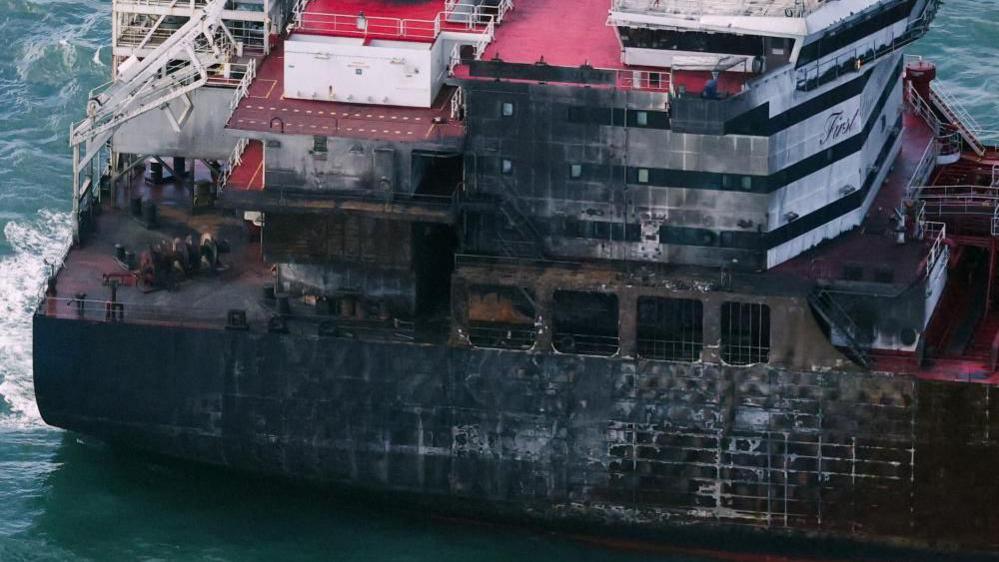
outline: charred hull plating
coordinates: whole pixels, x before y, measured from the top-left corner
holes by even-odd
[[[61,352],[35,355],[35,383],[40,411],[49,424],[174,457],[313,482],[412,494],[441,506],[464,499],[508,517],[525,515],[552,524],[594,523],[655,533],[686,524],[925,545],[991,548],[999,527],[992,510],[999,498],[991,472],[999,461],[996,404],[989,385],[936,382],[881,374],[803,373],[764,366],[740,368],[423,345],[201,329],[98,323],[36,316],[34,328],[35,345]]]
[[[410,498],[417,503],[543,523],[674,536],[677,528],[718,528],[978,549],[998,546],[994,387],[999,389],[999,190],[999,147],[938,83],[933,65],[900,52],[928,31],[939,0],[661,0],[530,0],[348,0],[264,0],[255,4],[210,0],[182,6],[114,2],[114,81],[93,91],[87,119],[72,129],[75,245],[51,280],[35,318],[35,376],[39,409],[53,425],[183,459]]]

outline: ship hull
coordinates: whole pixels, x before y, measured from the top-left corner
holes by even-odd
[[[758,531],[764,535],[814,536],[944,548],[990,549],[999,533],[999,519],[991,513],[999,498],[992,468],[999,464],[996,408],[990,386],[926,381],[899,375],[835,372],[803,373],[766,366],[731,367],[298,336],[204,328],[91,322],[38,315],[34,320],[34,377],[39,408],[46,423],[124,445],[182,459],[316,483],[403,495],[447,508],[568,527],[627,531],[653,537],[685,529]]]

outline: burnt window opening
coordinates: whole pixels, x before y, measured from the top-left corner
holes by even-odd
[[[558,223],[555,224],[556,231],[569,238],[597,239],[609,241],[637,242],[641,241],[641,225],[637,223],[613,223],[602,221],[585,221],[569,217],[561,220],[561,228],[558,228]]]
[[[732,302],[725,302],[721,309],[721,358],[726,363],[734,365],[744,365],[768,362],[770,349],[770,313],[769,306],[763,304]]]
[[[863,266],[855,264],[844,264],[842,268],[842,276],[844,280],[851,281],[862,281],[864,277],[864,270]]]
[[[703,302],[693,299],[676,299],[652,297],[642,297],[638,299],[637,350],[640,357],[651,359],[694,362],[700,360],[703,343]]]
[[[468,292],[468,327],[469,339],[473,345],[480,347],[511,349],[529,349],[534,345],[536,338],[536,330],[535,326],[536,310],[534,294],[530,290],[516,287],[496,286],[471,286]]]
[[[324,136],[313,136],[313,153],[324,153],[328,152],[328,138]]]
[[[889,266],[879,266],[875,272],[875,282],[889,284],[894,282],[894,269]]]
[[[451,196],[457,189],[463,178],[463,171],[464,161],[462,155],[429,151],[422,151],[414,150],[412,154],[410,171],[412,184],[416,186],[414,193],[438,196]]]
[[[501,105],[501,115],[504,117],[512,117],[514,114],[514,104],[511,102],[503,102]]]
[[[553,325],[553,343],[556,350],[563,353],[609,356],[615,354],[619,347],[618,318],[618,298],[615,294],[561,290],[555,292],[553,299],[554,308]]]

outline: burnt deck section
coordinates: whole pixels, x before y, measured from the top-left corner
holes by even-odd
[[[209,170],[199,163],[193,176],[183,182],[169,181],[156,185],[147,181],[148,173],[141,168],[119,187],[113,199],[121,204],[113,205],[109,193],[94,218],[84,224],[84,240],[70,251],[36,312],[44,317],[127,326],[149,325],[217,330],[244,330],[330,337],[415,340],[439,340],[445,337],[438,318],[422,323],[386,318],[343,317],[337,308],[321,301],[274,295],[275,271],[264,259],[260,231],[245,220],[241,213],[219,207],[193,208],[195,181],[210,181]],[[142,278],[141,254],[153,247],[171,248],[175,241],[190,237],[196,246],[206,233],[225,248],[219,255],[219,267],[199,269],[173,278],[167,285],[151,285]],[[129,207],[133,197],[157,204],[156,225],[150,228],[146,215],[134,215]],[[132,255],[130,268],[115,253],[119,244]],[[113,302],[111,282],[117,283]]]
[[[55,292],[41,305],[40,312],[49,316],[99,321],[110,320],[107,304],[111,297],[110,280],[118,280],[117,301],[124,307],[123,317],[126,322],[149,322],[177,325],[225,326],[228,310],[243,310],[251,320],[264,320],[269,313],[262,305],[262,287],[272,279],[269,267],[261,261],[259,241],[252,241],[240,216],[212,211],[193,213],[194,179],[210,181],[208,170],[199,164],[195,170],[195,177],[180,183],[172,181],[158,185],[148,183],[142,170],[131,175],[131,181],[120,186],[114,198],[119,204],[115,206],[107,199],[86,233],[83,242],[71,250],[54,281]],[[170,290],[144,286],[137,271],[141,254],[154,246],[172,247],[174,240],[190,237],[196,245],[206,233],[229,248],[220,255],[221,266],[214,271],[203,269],[177,280],[177,286]],[[129,207],[132,197],[156,204],[156,225],[150,228],[142,215],[134,215]],[[116,243],[134,256],[131,270],[116,258]]]

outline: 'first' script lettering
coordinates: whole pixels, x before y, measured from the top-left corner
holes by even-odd
[[[860,109],[858,108],[855,112],[852,117],[847,117],[844,111],[838,111],[831,114],[826,121],[824,134],[820,140],[820,145],[824,146],[829,143],[838,140],[853,131],[854,131],[860,116]]]

